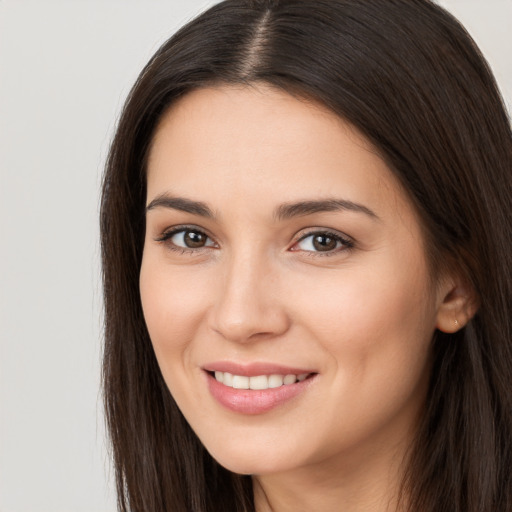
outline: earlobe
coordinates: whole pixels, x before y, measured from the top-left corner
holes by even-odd
[[[445,333],[454,333],[465,327],[475,314],[478,308],[476,297],[472,287],[459,283],[452,282],[447,283],[440,292],[440,296],[437,314],[436,328]]]

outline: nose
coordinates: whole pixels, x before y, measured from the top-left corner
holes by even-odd
[[[235,260],[234,258],[219,272],[217,290],[215,302],[211,308],[209,322],[212,329],[227,340],[241,343],[275,337],[283,334],[289,329],[290,319],[286,312],[286,303],[279,285],[280,281],[278,271],[271,269],[272,265],[262,257],[242,257]]]

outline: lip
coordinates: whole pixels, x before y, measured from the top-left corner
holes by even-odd
[[[307,391],[316,380],[318,373],[306,369],[263,363],[253,363],[246,365],[229,362],[219,362],[206,365],[203,369],[210,393],[217,402],[229,410],[240,414],[251,415],[263,414],[287,403]],[[215,371],[228,372],[236,375],[251,376],[278,374],[283,375],[308,373],[313,375],[303,381],[299,381],[293,384],[261,390],[236,389],[219,383],[211,373]]]
[[[304,374],[317,373],[316,371],[306,368],[291,367],[272,363],[258,362],[244,364],[227,361],[220,361],[207,364],[202,367],[204,371],[211,372],[219,371],[222,372],[228,372],[234,375],[237,375],[250,377],[262,375],[269,375],[273,374],[284,375],[293,374],[297,375]]]

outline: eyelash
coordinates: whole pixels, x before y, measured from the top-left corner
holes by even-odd
[[[296,245],[310,237],[321,235],[331,238],[343,246],[330,251],[301,251],[309,257],[327,257],[336,255],[342,252],[351,251],[354,247],[354,242],[343,234],[329,230],[316,229],[308,232],[295,240],[290,250],[293,252],[299,252],[299,249],[293,249]],[[188,231],[200,234],[213,241],[211,237],[201,229],[194,226],[181,225],[173,228],[162,233],[155,241],[166,244],[169,249],[180,254],[197,254],[211,248],[212,246],[206,246],[195,248],[188,248],[179,246],[169,241],[172,237],[179,233]]]
[[[208,239],[212,240],[212,238],[202,230],[195,226],[181,225],[165,231],[159,237],[154,240],[156,241],[165,244],[169,249],[176,252],[180,254],[197,254],[205,250],[210,248],[212,246],[206,246],[197,248],[193,248],[181,247],[176,245],[169,240],[177,234],[183,232],[191,232],[198,233],[204,236]]]
[[[319,235],[328,237],[341,244],[341,247],[338,247],[331,251],[301,251],[309,257],[329,257],[337,255],[341,252],[351,251],[354,247],[354,242],[343,234],[327,230],[316,229],[308,232],[303,235],[297,240],[294,242],[293,247],[310,237],[319,236]],[[299,249],[293,250],[295,252]]]

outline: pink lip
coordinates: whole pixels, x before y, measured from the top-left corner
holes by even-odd
[[[248,364],[243,364],[226,361],[220,361],[207,364],[203,366],[203,370],[211,372],[217,371],[224,372],[228,372],[234,375],[246,376],[273,375],[271,374],[284,375],[293,374],[298,375],[308,373],[315,373],[314,370],[302,368],[291,367],[270,363],[257,362]]]
[[[208,387],[211,394],[222,406],[234,412],[250,415],[255,415],[267,412],[291,400],[307,390],[316,379],[314,375],[303,381],[264,390],[257,390],[235,389],[218,382],[209,372],[218,371],[231,373],[237,375],[252,376],[278,374],[278,375],[315,373],[304,369],[300,369],[270,364],[256,363],[248,365],[243,365],[227,362],[210,364],[204,367]]]

